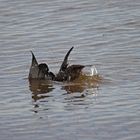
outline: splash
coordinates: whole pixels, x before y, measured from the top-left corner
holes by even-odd
[[[86,70],[89,70],[88,74],[87,72],[85,72],[81,73],[80,77],[73,82],[75,83],[79,83],[81,85],[85,85],[97,87],[96,86],[98,87],[99,84],[102,83],[103,78],[102,77],[98,72],[95,66],[90,66],[90,68]]]
[[[92,66],[91,68],[91,72],[90,76],[97,76],[98,74],[98,72],[95,66]]]

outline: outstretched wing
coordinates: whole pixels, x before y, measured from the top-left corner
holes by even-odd
[[[27,78],[32,79],[38,78],[38,74],[39,70],[38,63],[35,57],[35,56],[31,50],[32,58],[32,60],[29,73],[29,77]]]
[[[70,54],[70,53],[73,49],[75,47],[72,47],[67,53],[64,58],[63,62],[60,68],[59,73],[61,71],[65,71],[68,65],[68,58]]]

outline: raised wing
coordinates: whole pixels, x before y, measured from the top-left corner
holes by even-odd
[[[63,62],[60,68],[59,72],[64,71],[65,71],[68,65],[68,58],[70,54],[70,53],[73,49],[75,47],[72,47],[67,53],[64,58]]]

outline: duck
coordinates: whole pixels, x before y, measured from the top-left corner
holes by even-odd
[[[86,66],[82,65],[69,65],[68,62],[68,58],[70,54],[74,47],[71,47],[70,49],[65,56],[60,68],[59,72],[56,74],[55,79],[57,81],[73,81],[79,78],[79,77],[82,72],[82,69]]]
[[[82,65],[69,65],[68,62],[68,58],[70,54],[74,47],[71,47],[67,53],[66,54],[59,70],[57,74],[55,74],[49,70],[49,68],[47,64],[46,63],[42,63],[38,64],[38,63],[35,56],[33,52],[31,50],[32,57],[32,61],[30,69],[28,79],[29,77],[29,80],[33,79],[50,80],[62,82],[67,81],[73,81],[79,78],[79,77],[82,72],[82,69],[86,66]]]
[[[30,68],[29,73],[28,79],[30,80],[34,79],[43,80],[54,80],[55,79],[55,75],[50,71],[49,72],[49,68],[47,64],[46,63],[42,63],[38,64],[37,60],[33,52],[31,51],[32,56],[32,60]]]

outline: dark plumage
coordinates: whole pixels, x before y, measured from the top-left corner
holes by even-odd
[[[70,53],[73,49],[75,47],[72,47],[67,53],[65,57],[64,58],[63,62],[58,73],[55,78],[56,81],[72,81],[78,78],[79,77],[82,70],[85,66],[81,65],[74,65],[68,66],[68,58],[70,54]]]
[[[32,51],[31,50],[32,56],[32,61],[29,73],[29,77],[27,78],[32,79],[42,79],[46,80],[44,79],[49,80],[54,80],[55,79],[55,75],[51,72],[50,73],[49,68],[47,64],[45,63],[38,64],[38,63]]]
[[[47,64],[45,63],[38,64],[38,63],[32,51],[31,50],[32,56],[32,61],[29,74],[29,79],[42,79],[46,80],[63,81],[72,81],[78,78],[79,77],[82,70],[85,66],[81,65],[72,65],[68,66],[68,58],[70,54],[70,53],[73,49],[75,47],[72,47],[67,53],[64,58],[63,62],[58,73],[59,74],[54,75],[53,73],[49,71],[49,68]]]

